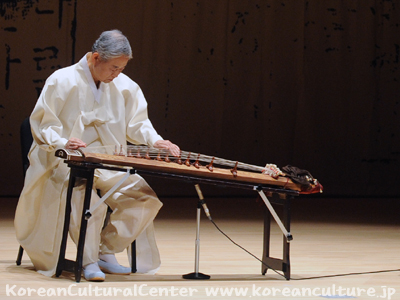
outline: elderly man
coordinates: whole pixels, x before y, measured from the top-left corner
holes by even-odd
[[[117,30],[103,32],[93,46],[91,52],[86,54],[77,64],[56,71],[48,78],[30,118],[31,127],[34,140],[29,156],[30,166],[26,174],[25,182],[16,211],[15,224],[17,238],[30,257],[36,269],[47,276],[52,276],[55,272],[60,246],[69,169],[61,159],[55,157],[54,152],[57,148],[75,149],[79,148],[106,149],[108,145],[126,145],[126,141],[136,144],[144,144],[158,148],[168,149],[173,155],[179,155],[179,147],[159,136],[148,118],[146,101],[139,86],[125,75],[121,73],[132,56],[130,45],[126,37]],[[84,276],[87,280],[102,281],[106,278],[102,270],[108,273],[129,274],[131,269],[118,264],[114,254],[122,251],[130,245],[133,240],[137,240],[137,264],[138,272],[155,273],[160,265],[159,253],[155,242],[154,231],[152,222],[162,205],[153,191],[140,175],[132,175],[105,203],[113,209],[108,226],[102,228],[107,205],[100,206],[89,219],[83,258]],[[97,189],[103,196],[123,175],[120,171],[96,170],[91,203],[98,201]],[[84,193],[84,184],[76,186],[73,195],[70,234],[76,244],[79,233],[80,216]]]

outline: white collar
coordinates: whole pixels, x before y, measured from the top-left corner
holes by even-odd
[[[100,103],[101,96],[103,91],[104,84],[101,82],[100,82],[99,88],[97,88],[93,78],[90,71],[88,64],[87,58],[87,54],[85,54],[79,62],[79,63],[83,69],[87,79],[90,87],[93,93],[95,99],[97,103]]]

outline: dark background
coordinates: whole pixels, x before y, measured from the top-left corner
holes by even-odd
[[[387,0],[308,1],[300,0],[204,0],[200,1],[128,0],[99,1],[91,0],[59,0],[3,1],[0,7],[0,197],[18,197],[23,184],[19,136],[19,127],[24,118],[30,115],[45,80],[54,70],[75,63],[86,53],[102,31],[117,28],[129,38],[133,51],[133,58],[124,72],[141,86],[149,104],[149,115],[155,127],[163,137],[176,143],[183,149],[259,165],[274,163],[280,167],[289,164],[309,170],[325,186],[323,197],[339,199],[393,199],[400,195],[398,182],[400,162],[399,122],[400,76],[399,64],[400,48],[400,2]],[[184,197],[196,194],[192,186],[168,180],[148,179],[161,197]],[[247,192],[212,188],[207,192],[212,195],[237,196]]]

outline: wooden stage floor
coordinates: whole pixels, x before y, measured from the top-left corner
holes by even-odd
[[[59,278],[48,278],[35,272],[27,254],[23,258],[21,267],[15,264],[18,247],[13,226],[15,199],[1,199],[2,208],[0,214],[1,237],[0,250],[0,299],[17,298],[31,299],[56,298],[53,293],[62,293],[58,298],[95,299],[100,298],[121,299],[232,299],[380,299],[400,299],[400,229],[397,210],[397,199],[321,199],[303,199],[301,204],[294,204],[292,211],[293,218],[291,232],[294,238],[291,242],[291,256],[292,278],[289,282],[270,270],[265,276],[261,275],[261,264],[252,257],[226,239],[206,218],[202,217],[201,226],[200,271],[211,276],[210,280],[185,280],[180,276],[194,271],[195,227],[196,199],[165,199],[163,208],[155,222],[157,238],[163,264],[156,275],[107,275],[106,281],[101,283],[87,282],[83,279],[80,283],[75,283],[71,274],[65,273]],[[213,199],[208,201],[209,208],[215,222],[229,237],[255,255],[261,257],[263,228],[260,203],[247,204],[247,200],[239,199],[233,203],[226,199]],[[280,258],[282,254],[282,234],[274,223],[271,229],[273,233],[271,251],[273,256]],[[116,255],[122,264],[127,264],[126,253]],[[73,258],[74,248],[70,241],[67,255]]]

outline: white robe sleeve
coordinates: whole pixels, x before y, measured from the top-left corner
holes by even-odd
[[[33,137],[35,141],[42,149],[50,152],[58,148],[63,148],[69,139],[62,138],[63,126],[58,116],[64,105],[64,100],[60,95],[56,83],[57,79],[52,76],[47,80],[35,107],[30,117],[31,128]]]
[[[125,98],[126,104],[125,111],[126,115],[126,119],[127,129],[126,127],[127,139],[128,141],[134,144],[143,144],[153,146],[156,141],[163,139],[156,131],[148,117],[147,108],[147,103],[140,87],[136,85],[136,87],[128,92],[126,90]]]

